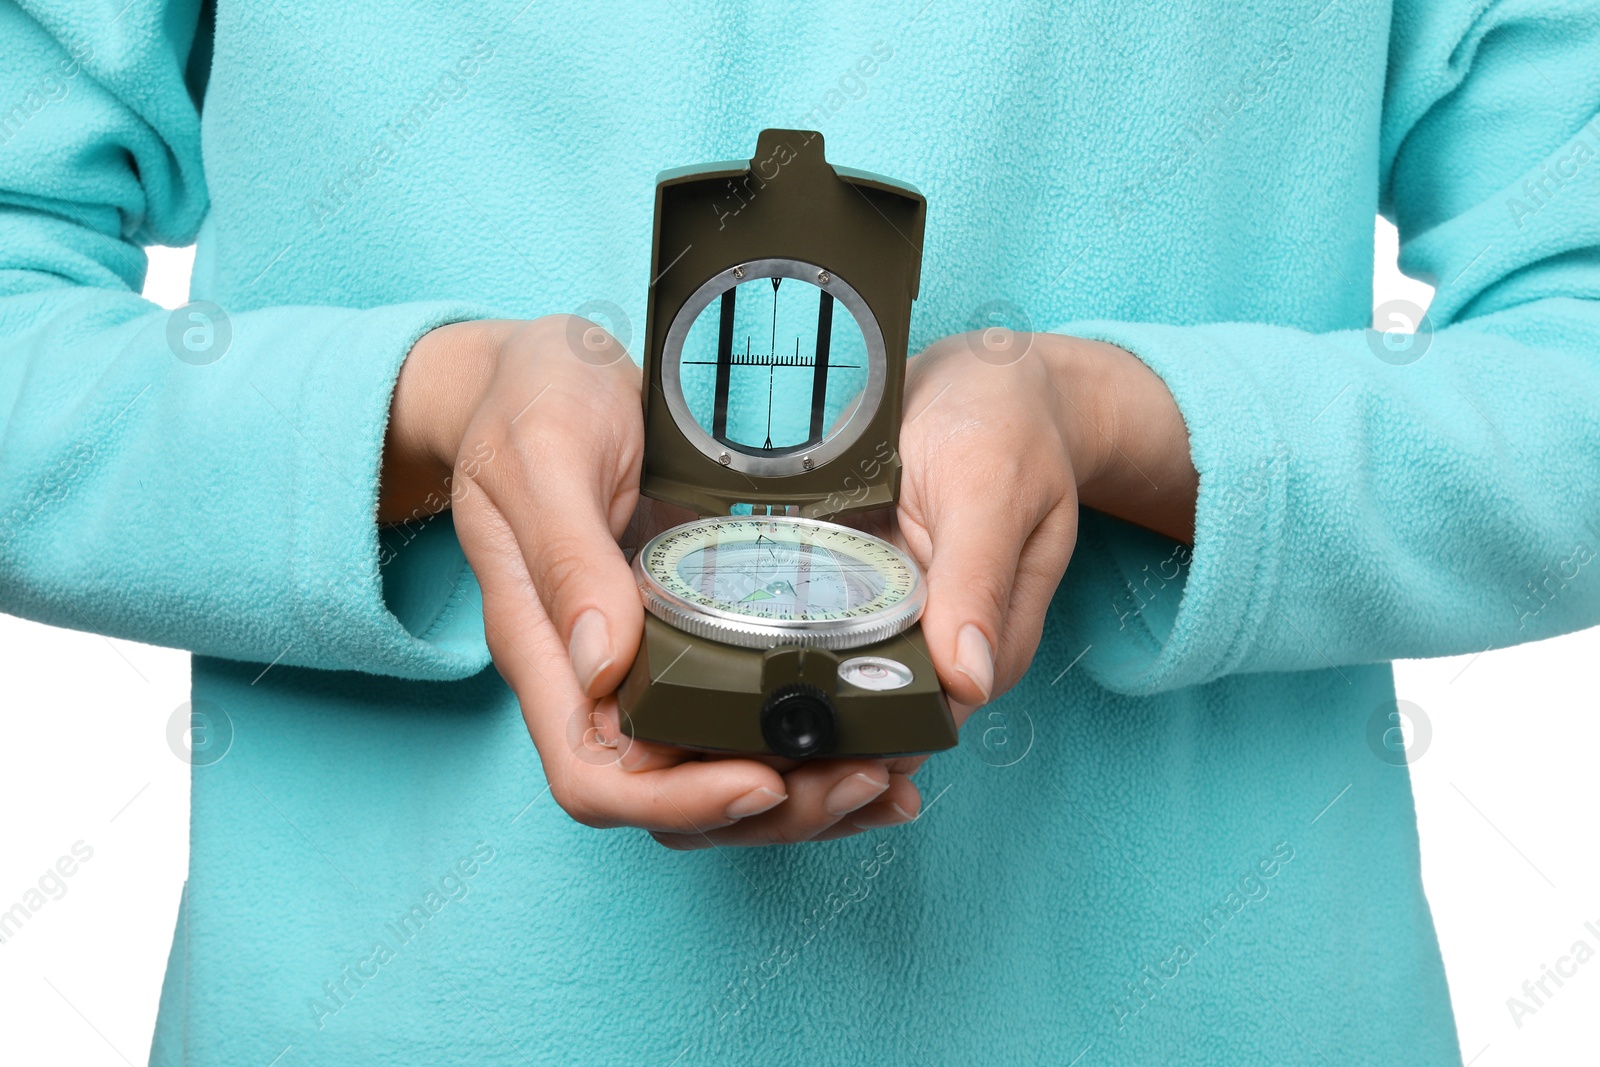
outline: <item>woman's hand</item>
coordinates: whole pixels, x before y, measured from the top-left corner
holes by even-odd
[[[892,774],[882,760],[820,760],[798,765],[744,758],[710,758],[621,736],[614,692],[629,670],[642,636],[641,599],[618,540],[640,543],[658,529],[693,516],[640,501],[638,489],[643,443],[639,371],[610,334],[584,319],[553,315],[530,322],[472,322],[440,327],[419,340],[403,365],[393,400],[385,454],[379,521],[397,521],[444,500],[453,506],[456,533],[483,590],[485,634],[495,664],[517,696],[557,804],[586,826],[641,826],[672,847],[790,842],[905,822],[918,812],[921,799],[905,774]]]
[[[1186,427],[1162,380],[1129,353],[1111,345],[1055,335],[989,330],[943,338],[909,363],[900,451],[904,469],[894,525],[880,532],[898,539],[926,570],[930,599],[921,623],[934,665],[960,725],[972,711],[1012,687],[1027,669],[1040,639],[1046,610],[1069,562],[1077,535],[1079,502],[1185,540],[1191,536],[1197,478],[1190,460]],[[892,762],[892,770],[910,772],[924,759]]]

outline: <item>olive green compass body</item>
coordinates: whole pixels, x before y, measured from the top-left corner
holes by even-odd
[[[646,496],[691,508],[703,517],[665,531],[641,546],[632,563],[647,611],[642,647],[617,697],[630,736],[697,749],[805,758],[920,754],[954,746],[957,733],[918,626],[927,588],[916,562],[888,541],[826,519],[895,503],[901,474],[897,446],[911,306],[918,289],[926,201],[909,185],[827,163],[820,133],[766,129],[753,158],[664,172],[658,180],[644,367],[645,450],[641,489]]]

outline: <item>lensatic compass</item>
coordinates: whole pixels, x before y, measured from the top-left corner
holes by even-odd
[[[826,163],[820,133],[769,129],[760,134],[755,158],[667,171],[658,178],[644,369],[645,449],[641,489],[646,496],[692,508],[704,517],[665,531],[641,546],[632,564],[648,612],[640,652],[618,695],[624,730],[634,737],[703,750],[779,755],[790,758],[906,755],[950,748],[957,733],[917,623],[927,596],[918,564],[892,543],[825,518],[894,504],[901,476],[897,445],[911,306],[918,289],[926,201],[911,185]]]

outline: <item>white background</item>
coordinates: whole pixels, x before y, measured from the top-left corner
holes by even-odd
[[[9,1064],[65,1063],[88,1066],[145,1063],[187,856],[188,768],[167,745],[167,723],[187,698],[188,660],[184,653],[51,628],[0,615],[0,814],[0,912],[15,903],[80,840],[94,853],[66,882],[66,895],[47,904],[0,949],[0,1059]],[[1594,771],[1600,740],[1592,666],[1600,656],[1600,629],[1514,649],[1398,665],[1398,696],[1422,708],[1431,725],[1431,741],[1412,766],[1421,830],[1424,873],[1451,985],[1464,1061],[1475,1066],[1596,1063],[1595,1020],[1600,1017],[1600,958],[1582,966],[1517,1026],[1506,1003],[1582,938],[1600,950],[1600,938],[1583,929],[1588,920],[1600,927],[1600,861],[1593,846]],[[168,308],[184,302],[192,250],[153,249],[147,295]],[[1395,231],[1380,220],[1374,305],[1400,295],[1425,306],[1432,291],[1397,274]],[[1388,1026],[1386,1005],[1374,1003],[1370,1025]]]

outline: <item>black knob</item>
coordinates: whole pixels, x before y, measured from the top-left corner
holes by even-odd
[[[822,690],[808,684],[798,683],[777,688],[766,699],[761,710],[761,727],[764,739],[773,752],[790,759],[803,760],[824,754],[833,748],[836,731],[836,716],[831,700]]]

